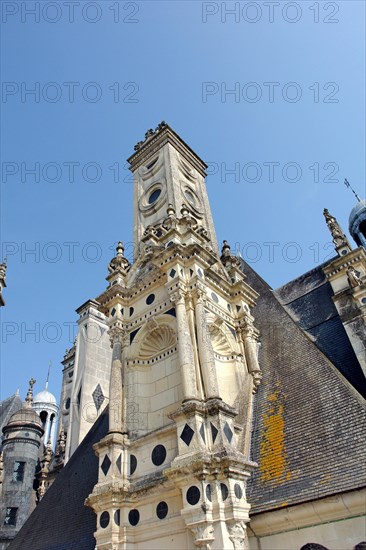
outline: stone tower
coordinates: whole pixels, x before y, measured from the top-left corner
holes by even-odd
[[[35,494],[33,487],[35,473],[42,436],[44,432],[40,418],[32,408],[33,400],[33,386],[35,382],[32,378],[23,407],[11,417],[8,423],[3,429],[4,434],[2,459],[3,463],[3,475],[1,487],[0,512],[0,549],[6,548],[9,542],[13,539],[28,517],[35,505]]]
[[[64,367],[60,406],[61,410],[61,421],[59,429],[59,436],[62,429],[66,437],[65,463],[68,460],[93,425],[98,416],[108,403],[111,356],[111,351],[107,332],[108,328],[105,316],[95,300],[89,300],[76,310],[80,317],[78,321],[78,333],[73,347],[66,352],[63,363]]]
[[[92,306],[104,316],[112,349],[109,389],[109,434],[94,446],[99,459],[99,480],[87,502],[97,515],[95,536],[98,549],[206,548],[214,550],[248,548],[246,528],[250,507],[246,498],[246,482],[256,464],[250,461],[251,425],[253,396],[261,378],[257,356],[259,336],[250,311],[259,295],[246,283],[237,261],[225,241],[220,257],[204,181],[206,165],[166,123],[161,123],[155,131],[149,130],[128,161],[134,176],[134,220],[135,260],[132,266],[124,256],[123,243],[118,243],[116,255],[109,264],[108,286]]]

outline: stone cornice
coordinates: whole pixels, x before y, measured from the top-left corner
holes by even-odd
[[[362,262],[366,266],[366,250],[362,247],[360,247],[351,251],[347,254],[343,256],[337,258],[330,263],[323,267],[323,271],[327,279],[331,279],[337,276],[341,272],[345,269],[358,262]]]
[[[255,536],[264,536],[287,531],[295,530],[309,526],[341,520],[357,516],[365,515],[366,509],[366,489],[362,488],[357,490],[330,496],[328,497],[292,506],[279,508],[279,509],[251,515],[250,529]]]
[[[166,124],[160,130],[156,130],[151,136],[146,138],[141,144],[137,151],[127,159],[131,166],[130,168],[133,172],[142,165],[153,155],[159,151],[162,147],[168,143],[172,145],[191,165],[195,167],[200,174],[205,178],[207,166],[200,158],[178,135],[175,131]]]

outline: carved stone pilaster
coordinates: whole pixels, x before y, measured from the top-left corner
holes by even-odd
[[[249,371],[253,378],[253,391],[256,391],[261,381],[262,375],[258,360],[258,342],[259,332],[254,326],[252,316],[247,315],[239,322],[239,330],[240,330],[244,345],[245,356],[248,368]]]
[[[170,300],[175,304],[177,320],[178,344],[178,350],[181,370],[182,372],[182,381],[184,400],[195,399],[198,397],[196,376],[194,364],[194,358],[187,314],[185,303],[185,293],[180,289],[173,292],[170,297]]]
[[[109,432],[120,432],[124,433],[126,428],[125,423],[125,408],[123,391],[124,383],[124,361],[123,352],[126,348],[128,344],[128,335],[120,321],[116,321],[108,332],[110,338],[111,346],[113,350],[112,355],[112,362],[110,378],[110,389],[109,396],[110,400],[109,407]]]
[[[210,333],[208,329],[206,316],[205,314],[204,301],[206,294],[202,288],[198,288],[196,292],[196,304],[195,308],[196,318],[196,324],[199,354],[202,376],[204,382],[205,398],[219,398],[219,392],[214,354]]]

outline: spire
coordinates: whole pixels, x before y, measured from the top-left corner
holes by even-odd
[[[31,378],[29,382],[29,387],[25,400],[25,407],[30,408],[32,408],[33,400],[33,387],[36,382],[36,380],[32,378]]]
[[[51,366],[52,364],[51,360],[49,361],[48,372],[46,382],[45,390],[48,391],[49,379]]]
[[[325,208],[323,212],[328,228],[332,236],[333,242],[337,251],[340,255],[344,255],[351,250],[351,248],[347,238],[344,233],[336,218],[329,213],[328,209]]]
[[[346,186],[346,187],[350,189],[355,196],[358,202],[361,202],[361,198],[359,196],[352,187],[346,178],[345,177],[344,183]]]

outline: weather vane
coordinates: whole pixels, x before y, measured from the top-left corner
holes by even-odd
[[[357,193],[354,190],[346,178],[345,177],[344,183],[348,189],[349,188],[352,191],[358,201],[361,202],[361,200]]]

